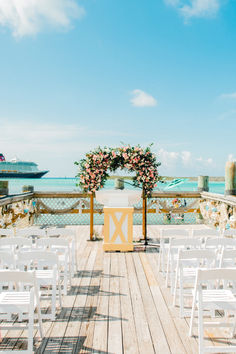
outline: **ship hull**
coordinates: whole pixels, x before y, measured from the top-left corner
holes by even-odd
[[[35,172],[0,172],[0,178],[40,178],[50,171],[37,171]]]

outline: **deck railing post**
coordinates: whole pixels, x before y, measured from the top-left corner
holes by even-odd
[[[147,242],[147,199],[144,188],[143,191],[143,196],[142,194],[143,200],[143,206],[142,210],[143,218],[143,233],[144,243],[145,245],[149,244]]]
[[[94,219],[94,193],[92,192],[90,196],[90,241],[94,240],[93,239]]]
[[[198,191],[200,192],[204,192],[204,191],[208,192],[209,190],[209,176],[204,176],[200,175],[199,177],[198,175]]]
[[[9,193],[8,185],[8,181],[0,181],[0,195],[8,195]]]
[[[226,161],[225,172],[225,195],[236,195],[236,162],[234,162],[228,161],[227,163]]]

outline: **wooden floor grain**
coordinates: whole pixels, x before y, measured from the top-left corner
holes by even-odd
[[[133,354],[169,353],[182,354],[198,353],[198,342],[197,337],[188,337],[189,319],[179,319],[179,309],[172,306],[172,297],[169,289],[165,288],[163,276],[157,270],[158,258],[158,247],[152,247],[145,249],[138,245],[135,252],[123,253],[116,252],[104,253],[102,249],[102,241],[89,242],[89,226],[77,226],[77,259],[78,269],[72,281],[72,286],[67,295],[63,297],[63,306],[58,310],[56,320],[52,322],[47,320],[43,322],[45,337],[40,341],[38,331],[35,331],[35,353],[95,353],[118,354],[122,353]],[[23,348],[26,331],[2,331],[2,348]],[[159,234],[157,226],[149,227],[149,232],[155,245]],[[220,341],[215,340],[214,335],[209,331],[209,341],[218,346]],[[141,227],[137,226],[134,233],[137,238],[141,235]],[[95,229],[100,233],[102,228],[99,226]]]

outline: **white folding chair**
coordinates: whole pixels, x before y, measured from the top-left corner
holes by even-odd
[[[189,229],[175,228],[164,228],[160,230],[160,246],[159,253],[158,270],[162,272],[164,274],[166,271],[166,265],[168,253],[169,241],[171,238],[182,237],[180,238],[189,237],[190,233]]]
[[[59,227],[57,228],[48,228],[47,231],[47,236],[50,237],[58,237],[56,236],[67,238],[65,239],[69,240],[70,250],[70,255],[69,253],[71,265],[71,272],[73,277],[75,275],[73,274],[77,271],[76,252],[76,234],[74,229],[70,228],[65,228]]]
[[[231,284],[234,288],[236,281],[236,269],[217,268],[208,270],[198,269],[194,291],[189,334],[191,337],[193,333],[193,326],[196,325],[194,321],[196,308],[198,311],[198,330],[199,336],[198,340],[199,344],[199,354],[208,353],[223,353],[236,352],[236,345],[216,346],[205,346],[204,339],[204,327],[232,327],[232,335],[234,335],[235,329],[235,317],[233,322],[229,322],[229,318],[226,319],[226,322],[223,322],[223,318],[217,318],[217,320],[208,322],[204,321],[204,311],[214,311],[219,310],[230,311],[231,313],[236,311],[236,299],[232,291],[232,288],[220,288],[219,283],[222,287],[222,281],[226,284]],[[216,284],[216,288],[212,288],[212,284]],[[209,312],[207,313],[209,321]],[[229,341],[228,337],[226,341],[227,342]],[[209,284],[211,285],[209,289]]]
[[[215,267],[216,259],[216,254],[214,251],[208,250],[199,249],[195,250],[184,250],[180,249],[178,254],[178,258],[176,272],[175,281],[174,294],[173,305],[176,306],[177,291],[177,287],[179,282],[179,291],[180,313],[181,318],[190,314],[185,311],[184,301],[185,297],[192,297],[192,290],[194,287],[198,267],[209,269]]]
[[[236,248],[236,240],[231,238],[223,237],[219,238],[207,238],[205,241],[205,248],[216,248],[220,249],[224,247],[225,248],[229,248],[233,249]]]
[[[217,261],[216,266],[220,265],[219,264],[220,255],[224,248],[225,249],[236,249],[236,240],[231,238],[223,237],[219,238],[207,238],[205,241],[205,249],[211,249],[216,250],[218,258],[218,263]]]
[[[43,237],[46,237],[46,230],[44,229],[30,227],[28,228],[17,229],[16,231],[15,234],[17,237],[32,237],[32,239]]]
[[[223,248],[220,257],[220,262],[219,267],[222,268],[236,268],[236,249],[229,249]]]
[[[0,250],[8,250],[16,252],[19,251],[27,251],[32,249],[32,240],[22,237],[8,237],[0,239]]]
[[[216,236],[220,237],[221,235],[219,230],[211,228],[203,228],[201,229],[192,229],[192,237],[211,237],[215,236],[216,238]]]
[[[15,252],[0,249],[0,269],[16,269],[16,257],[14,253]]]
[[[42,318],[46,319],[55,320],[56,308],[56,303],[57,293],[59,296],[59,301],[60,307],[62,306],[61,297],[61,288],[59,270],[59,265],[58,256],[53,252],[37,251],[33,250],[35,251],[23,252],[24,253],[19,252],[17,256],[17,262],[19,269],[24,270],[35,270],[35,273],[38,286],[40,290],[40,295],[41,299],[51,298],[51,313],[42,314]]]
[[[168,287],[169,281],[169,276],[171,279],[171,292],[173,295],[174,287],[174,283],[176,267],[177,265],[178,253],[180,249],[200,249],[202,246],[202,240],[197,238],[188,238],[190,237],[186,238],[171,239],[169,244],[168,251],[167,267],[166,278],[166,287]]]
[[[0,297],[0,318],[5,321],[11,321],[11,325],[1,323],[1,329],[28,329],[28,349],[20,351],[22,353],[33,354],[33,338],[34,326],[35,310],[37,313],[37,323],[36,327],[39,331],[41,338],[43,337],[43,332],[38,288],[34,272],[0,270],[0,283],[9,283],[14,284],[14,290],[1,292]],[[24,318],[28,320],[28,325],[21,324],[11,317],[14,315],[18,315],[24,313]]]
[[[70,285],[71,285],[71,272],[70,255],[70,246],[68,240],[67,240],[63,238],[45,238],[41,239],[38,239],[36,243],[36,247],[39,249],[48,250],[58,253],[59,261],[60,275],[63,279],[63,294],[65,295],[67,294],[68,280]]]
[[[0,228],[0,237],[4,236],[8,236],[9,237],[14,236],[14,230],[13,228],[5,229]]]
[[[236,229],[226,229],[228,230],[223,230],[222,235],[225,237],[236,237]]]
[[[3,270],[16,270],[16,257],[14,252],[9,250],[1,250],[0,248],[0,269]],[[0,285],[0,292],[3,291],[3,287],[4,285],[2,282]]]

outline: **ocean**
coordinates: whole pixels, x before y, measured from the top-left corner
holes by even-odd
[[[9,181],[9,194],[17,194],[22,192],[22,187],[26,185],[30,185],[34,186],[34,191],[59,191],[68,192],[79,191],[79,189],[76,185],[77,179],[75,178],[51,178],[29,179],[19,179],[21,178],[13,179],[5,179],[1,178],[1,180],[5,180]],[[185,182],[173,188],[164,190],[168,191],[197,191],[197,182],[185,181]],[[209,192],[215,193],[224,194],[224,182],[209,182]],[[105,186],[106,189],[114,189],[114,180],[108,180]],[[156,191],[164,189],[166,185],[159,183],[156,189]],[[131,185],[125,182],[125,189],[134,189]],[[130,180],[129,183],[133,183]]]

